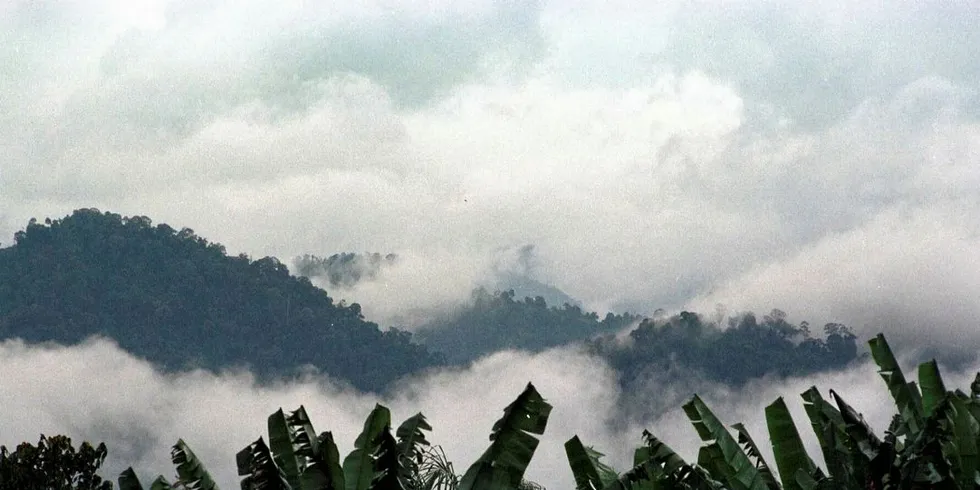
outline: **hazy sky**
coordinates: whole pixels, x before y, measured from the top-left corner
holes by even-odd
[[[338,295],[362,302],[367,315],[382,320],[458,302],[528,243],[534,245],[533,274],[596,309],[696,308],[700,311],[782,308],[792,320],[841,321],[866,336],[884,329],[894,345],[956,346],[973,351],[980,342],[980,166],[980,54],[980,10],[971,1],[837,2],[609,2],[539,1],[325,2],[237,0],[0,1],[0,242],[6,246],[31,217],[62,217],[79,207],[92,207],[189,228],[237,253],[288,259],[303,253],[396,252],[401,259],[377,281]],[[0,384],[7,442],[60,431],[109,442],[117,453],[144,460],[110,461],[115,471],[132,462],[145,471],[169,471],[167,446],[183,435],[233,489],[233,453],[260,434],[268,412],[306,403],[318,429],[335,429],[345,452],[375,399],[339,389],[326,380],[257,387],[246,374],[163,376],[104,342],[69,349],[3,344],[0,354],[9,374]],[[479,453],[494,419],[530,378],[556,406],[548,441],[529,475],[555,488],[572,485],[559,444],[574,433],[610,452],[622,469],[641,428],[611,433],[588,414],[609,415],[616,394],[607,367],[574,353],[555,351],[535,356],[503,353],[482,361],[470,370],[438,373],[409,384],[389,402],[398,421],[424,409],[461,473]],[[692,384],[716,401],[731,423],[744,417],[761,439],[761,407],[780,394],[795,399],[814,379],[764,386],[766,397]],[[815,381],[863,397],[883,393],[869,365]],[[693,456],[695,432],[670,418],[653,429]],[[888,420],[881,407],[865,412],[874,423]]]
[[[980,10],[970,2],[708,2],[435,1],[431,2],[173,1],[92,0],[75,2],[4,1],[0,17],[0,242],[9,243],[30,217],[61,217],[80,207],[94,207],[189,228],[237,253],[290,259],[302,253],[395,252],[405,258],[379,282],[336,294],[363,303],[367,314],[383,323],[404,310],[437,307],[460,300],[493,269],[502,251],[535,245],[536,275],[598,310],[669,308],[786,310],[792,320],[843,321],[861,332],[907,328],[943,330],[954,343],[977,339],[980,280],[980,170],[974,158],[980,148],[979,31]]]

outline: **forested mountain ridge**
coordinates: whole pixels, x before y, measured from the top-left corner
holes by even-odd
[[[416,333],[417,339],[434,350],[446,353],[450,363],[464,363],[503,349],[517,349],[535,351],[568,344],[583,343],[588,351],[606,359],[618,373],[624,387],[629,388],[654,373],[682,370],[698,370],[708,379],[735,386],[766,375],[793,376],[841,368],[859,357],[856,336],[844,325],[835,323],[825,324],[822,334],[812,334],[808,323],[791,324],[781,310],[774,310],[760,320],[752,313],[736,314],[721,320],[708,319],[694,312],[683,311],[670,317],[658,314],[654,319],[631,313],[598,315],[575,305],[549,306],[542,297],[517,299],[513,290],[490,293],[482,288],[473,291],[470,305],[450,317],[422,326]]]
[[[32,221],[15,236],[15,245],[0,249],[0,339],[18,337],[30,342],[76,343],[95,334],[113,338],[122,348],[167,369],[247,367],[261,376],[290,375],[306,364],[363,390],[382,391],[395,379],[431,367],[467,363],[502,349],[536,351],[576,344],[607,360],[627,388],[655,373],[679,369],[701,371],[707,378],[735,386],[766,374],[796,375],[842,367],[857,357],[856,339],[843,325],[827,324],[823,337],[810,336],[807,324],[791,325],[777,309],[760,322],[751,314],[739,315],[723,325],[690,312],[652,319],[630,314],[600,316],[575,305],[549,306],[542,296],[518,299],[513,291],[475,290],[470,303],[450,316],[422,327],[416,336],[395,328],[385,330],[363,318],[359,304],[338,304],[307,278],[291,276],[286,266],[271,256],[254,261],[245,255],[228,256],[222,245],[208,241],[187,228],[178,230],[142,216],[127,217],[85,208],[59,220]],[[339,255],[335,261],[350,262],[351,254]],[[373,262],[394,263],[393,256]],[[437,352],[452,352],[450,359]]]
[[[420,327],[416,335],[417,339],[435,351],[445,352],[450,362],[468,362],[487,354],[505,349],[522,349],[536,352],[553,347],[584,341],[601,334],[615,332],[639,322],[643,317],[631,314],[607,314],[601,321],[597,313],[585,311],[579,306],[566,303],[560,307],[548,305],[542,296],[518,298],[513,290],[490,292],[482,288],[477,288],[472,292],[470,304],[465,308],[446,318],[434,321]]]
[[[394,378],[442,363],[441,358],[411,341],[410,334],[396,330],[383,331],[375,324],[364,320],[358,304],[340,305],[306,279],[290,276],[287,267],[271,256],[254,261],[245,255],[227,256],[224,247],[196,235],[189,229],[176,230],[165,224],[154,225],[144,216],[126,217],[84,208],[61,220],[33,221],[14,237],[17,244],[0,250],[0,338],[20,337],[28,341],[55,341],[73,344],[97,333],[113,338],[123,348],[166,368],[202,367],[215,369],[243,364],[261,375],[290,373],[307,363],[365,390],[382,390]]]

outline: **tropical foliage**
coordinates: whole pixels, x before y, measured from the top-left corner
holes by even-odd
[[[833,403],[825,399],[814,386],[802,394],[805,410],[820,446],[826,469],[820,468],[807,452],[784,400],[780,397],[766,408],[765,414],[775,462],[775,470],[763,457],[753,438],[740,423],[726,428],[697,395],[683,406],[684,411],[703,442],[696,463],[688,463],[649,432],[644,432],[645,444],[635,451],[635,466],[618,477],[598,460],[599,454],[585,447],[575,437],[565,445],[578,489],[749,489],[753,490],[896,489],[980,489],[980,428],[980,373],[968,393],[946,389],[935,361],[921,364],[918,369],[918,383],[907,381],[884,337],[880,335],[870,341],[872,355],[896,405],[898,411],[884,435],[876,435],[858,412],[833,390],[829,391]]]
[[[492,427],[490,446],[462,477],[456,474],[440,448],[429,443],[425,433],[432,429],[421,413],[414,415],[392,430],[391,415],[388,408],[378,404],[369,414],[351,452],[343,460],[331,432],[316,433],[304,407],[286,415],[281,409],[268,417],[268,444],[262,436],[238,452],[236,459],[242,490],[461,490],[531,489],[536,486],[522,478],[538,444],[537,436],[544,432],[552,408],[530,383],[515,401],[505,408],[503,417]],[[154,481],[149,490],[160,490],[179,487],[207,490],[218,489],[211,477],[184,442],[180,441],[173,448],[172,459],[177,468],[178,478],[172,487],[162,475]],[[130,467],[118,478],[122,490],[140,490],[144,489]]]
[[[104,481],[97,473],[107,455],[107,450],[104,444],[95,447],[84,441],[76,451],[70,438],[61,435],[51,437],[41,436],[36,446],[26,442],[17,446],[14,451],[10,451],[4,446],[0,446],[0,490],[108,490],[112,488],[111,482]]]
[[[720,319],[710,320],[699,314],[685,311],[673,316],[645,319],[630,333],[628,343],[609,337],[600,338],[591,343],[593,352],[602,355],[620,374],[621,383],[627,392],[646,392],[641,382],[652,373],[680,372],[687,378],[690,371],[700,372],[708,379],[736,386],[768,374],[783,376],[801,375],[841,368],[858,358],[856,338],[845,325],[834,323],[825,324],[822,335],[813,335],[808,323],[793,324],[786,320],[786,312],[773,310],[760,319],[751,313],[727,316],[727,323]]]
[[[358,305],[337,303],[323,290],[312,285],[308,279],[291,276],[286,266],[271,256],[256,260],[244,255],[229,256],[222,245],[208,241],[187,228],[178,230],[141,216],[126,217],[84,208],[61,220],[33,221],[15,236],[15,245],[0,249],[0,338],[18,337],[30,342],[76,343],[96,334],[112,338],[124,349],[167,369],[201,367],[216,370],[244,364],[261,376],[292,375],[300,366],[311,365],[362,390],[381,391],[394,379],[442,363],[441,358],[413,342],[409,333],[385,329],[365,320]]]
[[[534,352],[575,342],[582,342],[603,334],[614,333],[642,320],[640,315],[626,314],[617,315],[610,313],[601,319],[597,313],[583,310],[580,306],[567,303],[561,306],[549,306],[542,296],[517,298],[513,290],[491,293],[480,287],[472,292],[469,304],[451,316],[434,320],[420,327],[417,332],[417,338],[425,345],[446,355],[450,363],[465,363],[503,349],[520,349]]]
[[[306,278],[292,276],[286,266],[271,256],[256,260],[244,255],[229,256],[222,245],[204,239],[187,228],[178,230],[139,215],[130,217],[84,208],[60,220],[31,221],[10,247],[0,248],[0,338],[20,338],[30,342],[76,343],[94,335],[110,337],[127,351],[166,369],[197,367],[217,370],[244,365],[263,378],[289,376],[308,365],[365,391],[384,392],[394,380],[428,368],[468,362],[504,348],[537,351],[572,343],[590,342],[592,351],[605,357],[618,372],[625,391],[640,391],[635,381],[674,367],[703,372],[707,378],[735,385],[766,374],[802,374],[839,367],[856,358],[855,338],[844,327],[831,324],[825,339],[810,335],[805,325],[792,325],[775,312],[757,323],[753,315],[742,315],[733,325],[722,325],[687,311],[670,318],[647,319],[631,314],[601,316],[573,304],[548,305],[542,296],[520,298],[511,290],[492,293],[477,289],[470,304],[450,316],[422,326],[415,335],[396,328],[383,329],[365,320],[359,305],[336,301]],[[303,272],[321,274],[339,285],[370,279],[398,260],[394,255],[345,253],[322,259],[310,256],[297,262]],[[612,336],[637,324],[625,344]]]
[[[818,466],[815,455],[809,454],[784,399],[778,398],[764,409],[774,465],[767,461],[754,438],[741,423],[727,427],[696,394],[682,408],[703,443],[695,462],[685,460],[649,431],[643,431],[643,444],[634,451],[633,467],[620,473],[601,461],[603,455],[574,436],[564,446],[578,490],[669,490],[673,489],[800,490],[852,490],[980,489],[980,373],[968,391],[948,390],[934,360],[918,366],[918,382],[907,380],[883,335],[869,341],[871,354],[898,410],[884,435],[876,435],[860,414],[834,390],[826,400],[814,386],[802,393],[803,405],[819,447],[824,466]],[[304,407],[287,414],[280,409],[268,417],[268,442],[262,436],[241,450],[236,459],[242,490],[529,490],[542,488],[523,478],[546,427],[552,408],[530,383],[492,427],[489,447],[460,477],[441,449],[426,440],[431,427],[420,412],[393,429],[389,409],[378,404],[369,414],[351,450],[343,459],[331,432],[316,433]],[[14,452],[0,451],[0,488],[104,490],[112,487],[94,475],[105,456],[105,445],[94,448],[86,443],[76,455],[67,438],[42,438],[37,448],[24,443]],[[150,484],[149,490],[178,488],[215,490],[219,487],[185,441],[179,439],[170,452],[177,474],[173,484],[161,475]],[[122,490],[144,490],[131,467],[118,477]]]

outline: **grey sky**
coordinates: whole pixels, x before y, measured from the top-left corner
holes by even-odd
[[[919,327],[900,318],[930,311],[938,327],[966,333],[977,308],[967,287],[980,281],[980,265],[966,254],[948,272],[946,295],[964,306],[948,310],[922,281],[959,250],[976,249],[980,212],[977,116],[976,8],[968,3],[919,2],[832,7],[822,2],[438,2],[430,4],[335,2],[325,8],[299,2],[91,1],[64,5],[22,1],[3,6],[0,88],[0,241],[8,243],[30,217],[60,217],[81,206],[146,215],[258,257],[362,251],[394,252],[408,258],[383,281],[342,293],[384,323],[459,302],[494,269],[496,251],[535,244],[538,280],[554,284],[592,308],[641,310],[725,302],[732,309],[781,307],[799,321],[804,314],[853,324],[861,332]],[[868,241],[891,246],[891,254],[859,263]],[[793,281],[761,286],[758,273],[777,269]],[[867,296],[851,290],[862,282],[886,293]],[[847,286],[812,295],[831,279]],[[915,261],[905,261],[906,248],[920,251]],[[907,298],[897,315],[894,297]]]

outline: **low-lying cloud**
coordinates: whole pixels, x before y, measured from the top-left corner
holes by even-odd
[[[542,442],[526,476],[552,489],[574,485],[561,444],[575,434],[608,455],[606,461],[620,470],[628,469],[642,429],[647,427],[690,461],[695,461],[700,441],[678,406],[698,392],[726,424],[743,421],[759,442],[767,441],[763,408],[777,397],[784,396],[813,455],[819,461],[820,454],[797,395],[815,383],[824,393],[832,387],[864,414],[874,429],[884,430],[894,409],[884,384],[867,360],[844,371],[797,379],[755,381],[738,390],[698,380],[689,374],[676,373],[661,380],[651,379],[644,393],[621,394],[612,371],[601,361],[567,348],[535,354],[500,352],[475,362],[471,367],[429,373],[400,381],[390,395],[381,398],[352,390],[324,376],[314,375],[262,385],[246,372],[234,370],[218,374],[203,371],[163,374],[104,339],[91,339],[77,346],[27,345],[15,339],[0,343],[0,357],[8,373],[0,383],[0,402],[7,411],[1,427],[8,448],[22,441],[36,441],[38,434],[69,434],[77,444],[84,440],[105,442],[110,449],[103,476],[114,478],[124,467],[133,465],[142,477],[151,478],[158,473],[173,476],[168,447],[183,436],[225,489],[237,486],[234,454],[266,431],[266,417],[280,407],[289,410],[305,405],[318,431],[332,430],[343,454],[349,452],[366,416],[377,401],[391,407],[395,424],[422,410],[435,428],[429,440],[442,446],[460,474],[486,449],[491,426],[530,380],[555,408]],[[943,369],[948,387],[967,387],[978,366],[959,371]],[[629,418],[624,403],[636,404],[631,413],[644,416]]]
[[[975,9],[965,4],[834,6],[825,2],[710,4],[689,1],[604,3],[600,2],[437,2],[425,8],[335,2],[326,7],[300,2],[212,2],[91,0],[66,5],[19,1],[2,7],[0,97],[0,240],[4,244],[32,218],[59,218],[82,206],[150,217],[226,245],[230,253],[281,257],[349,251],[396,252],[407,264],[355,296],[369,316],[387,322],[415,322],[447,304],[459,304],[491,273],[495,251],[534,243],[539,260],[534,279],[558,287],[589,309],[646,312],[720,303],[763,311],[780,307],[794,318],[845,322],[863,333],[882,329],[904,340],[928,335],[925,344],[942,348],[976,342],[974,294],[980,263],[972,258],[980,206],[978,99]]]

